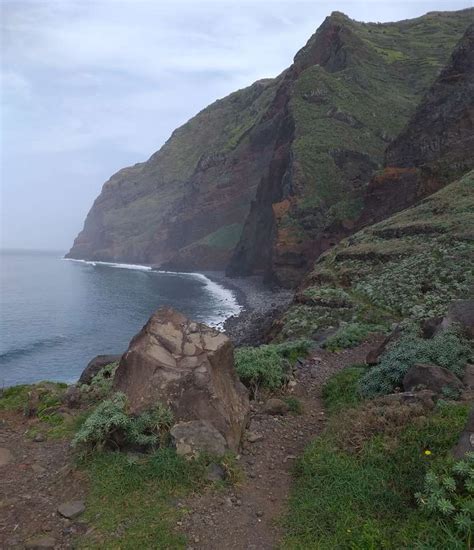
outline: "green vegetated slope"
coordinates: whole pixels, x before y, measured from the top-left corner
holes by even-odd
[[[283,286],[296,286],[314,258],[327,247],[328,242],[339,240],[341,231],[337,226],[341,224],[346,232],[352,228],[362,210],[364,190],[373,173],[382,166],[387,144],[398,135],[410,118],[419,102],[442,68],[468,25],[473,10],[462,12],[431,13],[417,19],[385,24],[359,23],[338,12],[329,16],[308,43],[298,54],[280,86],[281,91],[285,85],[288,114],[294,126],[286,170],[264,185],[274,187],[273,192],[260,192],[261,202],[254,217],[265,212],[268,201],[281,202],[273,232],[269,231],[268,247],[272,249],[266,274]],[[259,223],[248,217],[247,223],[254,226],[254,234],[245,230],[231,266],[231,271],[249,273],[257,267],[262,255],[247,242],[253,238],[257,241],[265,221],[261,214]]]
[[[147,161],[119,171],[106,183],[88,215],[84,229],[78,236],[70,253],[71,257],[108,260],[117,259],[159,263],[190,243],[200,240],[220,229],[231,233],[243,222],[258,182],[260,165],[266,158],[248,153],[249,143],[248,133],[261,118],[274,95],[278,79],[267,79],[258,82],[210,105],[175,131],[163,147]],[[233,180],[232,170],[240,158],[245,159],[245,167],[239,170],[244,179],[239,181],[240,187]],[[234,236],[230,241],[230,246],[234,245]]]
[[[355,345],[371,331],[375,331],[393,321],[404,319],[420,320],[444,314],[448,305],[452,300],[465,297],[471,288],[474,266],[473,250],[474,206],[474,172],[471,171],[462,178],[425,199],[418,205],[399,213],[344,240],[318,260],[293,304],[282,319],[279,338],[312,336],[330,327],[336,328],[342,323],[339,336],[343,338],[358,330],[363,334],[354,340]]]
[[[397,136],[407,122],[420,99],[445,63],[467,25],[466,16],[459,13],[433,13],[417,19],[387,24],[359,23],[337,13],[331,17],[333,25],[342,25],[345,31],[339,31],[341,44],[335,56],[339,64],[310,65],[298,76],[290,104],[295,121],[294,160],[301,170],[301,180],[297,179],[299,208],[293,214],[304,230],[305,225],[316,231],[333,220],[355,219],[360,212],[361,202],[357,188],[367,183],[366,177],[374,166],[381,163],[387,143]],[[315,208],[321,205],[325,211],[320,222],[313,227],[304,217],[300,218],[300,209],[315,217]],[[305,63],[305,56],[311,58],[311,48],[322,47],[315,37],[315,44],[309,43],[295,59],[296,63]]]
[[[233,263],[245,264],[245,272],[252,272],[261,261],[261,255],[250,242],[262,238],[262,224],[249,222],[252,229],[241,233],[251,204],[262,181],[277,188],[276,193],[260,193],[256,211],[266,216],[272,203],[288,196],[295,202],[278,225],[292,243],[316,241],[331,220],[352,220],[361,209],[360,194],[372,171],[380,164],[387,142],[399,132],[467,26],[471,11],[460,12],[433,13],[414,20],[387,24],[358,23],[339,13],[332,14],[295,58],[294,64],[278,78],[261,81],[212,104],[174,132],[166,144],[146,162],[121,170],[105,184],[70,252],[70,257],[155,263],[181,269],[224,268],[241,234],[240,247],[251,249]],[[294,275],[284,247],[270,269],[280,274],[279,282],[291,284],[303,275],[308,246],[302,251],[303,265]],[[264,219],[265,249],[271,249],[280,234],[265,229],[268,222]],[[284,159],[278,159],[284,149],[289,152]]]

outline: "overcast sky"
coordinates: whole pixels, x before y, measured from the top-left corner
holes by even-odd
[[[436,0],[313,2],[293,0],[214,1],[154,0],[0,0],[2,49],[1,70],[2,103],[1,110],[1,247],[67,250],[81,228],[86,214],[105,181],[120,168],[146,159],[163,144],[173,130],[211,102],[260,78],[275,76],[290,64],[294,55],[332,10],[342,11],[355,19],[367,21],[389,21],[415,17],[432,10],[461,9],[472,5],[472,1]]]

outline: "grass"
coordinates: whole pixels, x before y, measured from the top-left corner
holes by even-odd
[[[43,381],[33,385],[17,385],[0,390],[0,410],[9,411],[21,411],[28,407],[30,398],[35,393],[38,397],[37,409],[39,414],[43,413],[46,414],[48,409],[60,404],[60,398],[68,384],[56,383],[47,381]]]
[[[355,347],[367,339],[371,335],[375,333],[386,332],[386,326],[363,323],[343,323],[335,334],[327,338],[323,346],[330,351],[334,352],[343,349],[351,348]]]
[[[82,538],[80,548],[100,548],[130,550],[138,548],[186,548],[186,542],[183,536],[176,533],[173,527],[180,515],[178,509],[172,505],[172,499],[180,498],[203,487],[204,483],[205,461],[188,461],[177,455],[172,449],[160,449],[150,457],[140,458],[133,458],[121,453],[97,453],[83,465],[89,477],[90,492],[88,496],[85,519],[95,528],[92,533]]]
[[[448,460],[450,449],[457,439],[467,418],[467,405],[440,403],[431,417],[420,416],[414,421],[410,421],[397,432],[388,435],[381,433],[367,437],[358,454],[345,449],[340,430],[348,411],[339,412],[340,421],[330,424],[325,434],[309,446],[296,467],[296,479],[285,523],[286,533],[284,548],[329,550],[340,548],[368,550],[408,548],[419,549],[449,548],[456,549],[466,548],[466,540],[448,523],[433,518],[415,505],[414,494],[423,488],[425,474],[434,462],[441,463]],[[425,450],[432,451],[428,457]]]
[[[362,376],[367,370],[367,366],[355,366],[345,368],[331,377],[327,383],[323,386],[323,397],[325,406],[328,412],[332,414],[339,412],[343,409],[356,406],[362,400],[362,396],[359,390],[359,383]]]
[[[262,345],[258,347],[241,347],[235,351],[235,367],[238,375],[242,382],[249,387],[252,393],[256,395],[260,388],[271,390],[275,390],[282,386],[288,378],[289,374],[289,370],[299,357],[303,357],[309,353],[312,343],[307,340],[296,340],[278,344]]]

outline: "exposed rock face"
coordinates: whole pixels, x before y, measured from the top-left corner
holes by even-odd
[[[460,327],[466,337],[474,339],[474,299],[469,299],[467,300],[459,300],[452,303],[449,308],[446,316],[441,323],[441,327],[444,329],[448,328],[454,325]]]
[[[297,285],[313,260],[343,237],[355,231],[367,182],[382,163],[386,144],[400,132],[466,28],[472,9],[461,12],[428,14],[415,20],[386,24],[357,23],[340,13],[333,13],[296,56],[293,65],[278,78],[260,81],[209,106],[174,133],[165,145],[146,162],[120,171],[105,184],[70,252],[69,257],[149,263],[176,269],[226,269],[231,276],[263,272],[268,279],[290,288]],[[408,181],[405,202],[410,201],[412,184]],[[437,39],[438,48],[432,49],[433,35]]]
[[[223,436],[228,447],[234,451],[238,448],[249,410],[249,403],[247,391],[237,378],[233,364],[233,345],[225,335],[202,324],[191,322],[181,314],[169,308],[162,308],[157,311],[138,334],[133,338],[127,351],[122,357],[114,379],[114,390],[126,393],[132,414],[151,408],[159,402],[169,405],[177,422],[202,421],[209,424]]]
[[[445,388],[456,390],[463,390],[463,383],[450,371],[440,366],[428,364],[416,364],[409,369],[403,379],[403,386],[405,391],[409,392],[421,388],[431,390],[437,394],[441,394]]]
[[[357,223],[358,227],[376,222],[413,204],[474,168],[474,71],[474,23],[467,30],[452,54],[448,63],[426,94],[416,110],[408,125],[388,147],[385,156],[386,167],[383,172],[372,179],[367,188],[364,199],[364,209]]]
[[[83,371],[78,381],[78,385],[85,384],[90,384],[92,380],[100,371],[104,367],[112,363],[118,362],[122,355],[98,355],[91,360]]]

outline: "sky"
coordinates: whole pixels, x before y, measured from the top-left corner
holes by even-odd
[[[416,17],[429,11],[463,9],[472,5],[471,0],[377,0],[333,2],[289,0],[47,0],[0,0],[1,36],[0,81],[1,91],[0,118],[0,248],[68,250],[82,226],[87,213],[105,181],[120,168],[145,160],[164,143],[172,131],[210,103],[261,78],[276,76],[291,63],[294,56],[332,10],[339,10],[357,20],[385,22]]]

